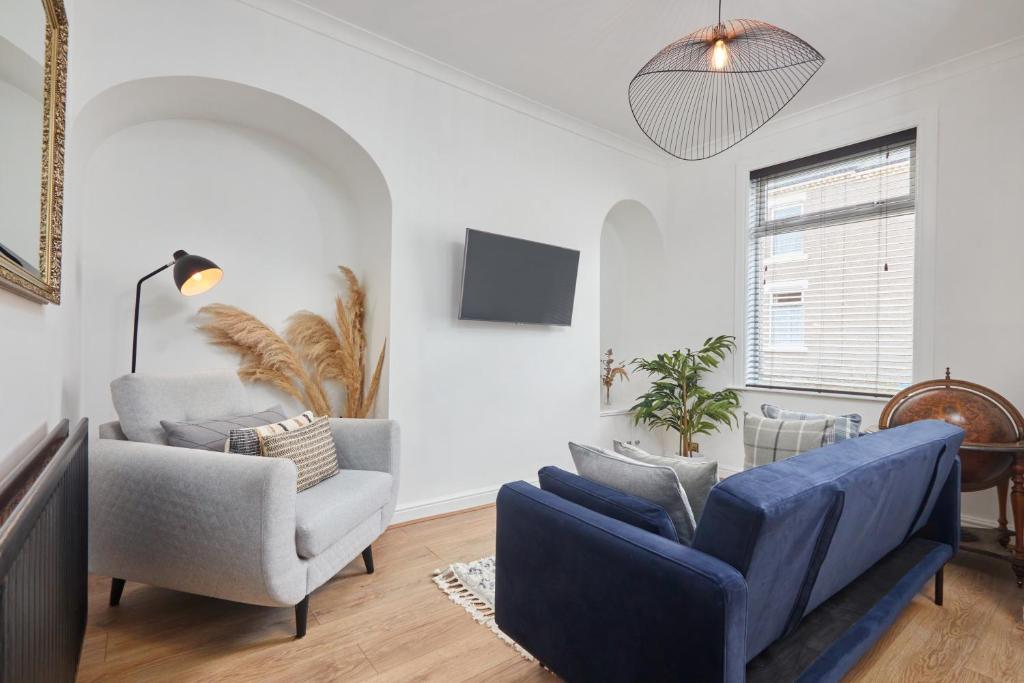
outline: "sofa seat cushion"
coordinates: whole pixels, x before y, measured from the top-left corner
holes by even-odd
[[[296,495],[295,511],[297,553],[304,558],[311,558],[321,553],[387,504],[391,496],[392,476],[385,472],[362,470],[341,470],[338,474]]]

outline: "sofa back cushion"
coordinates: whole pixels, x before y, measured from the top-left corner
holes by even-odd
[[[671,540],[678,542],[678,536],[671,519],[663,507],[647,500],[598,483],[549,465],[538,472],[540,488],[586,508]]]
[[[125,375],[111,382],[112,399],[124,434],[129,440],[166,445],[168,441],[160,420],[175,422],[191,421],[252,413],[252,408],[240,379],[234,371],[224,370],[168,376],[141,374]]]
[[[925,421],[820,448],[784,461],[746,471],[724,480],[711,491],[692,546],[732,565],[745,576],[749,588],[747,650],[748,660],[797,625],[805,614],[858,577],[924,525],[954,461],[963,431],[939,421]]]
[[[837,476],[837,481],[847,492],[843,511],[805,609],[804,615],[827,600],[924,527],[931,515],[942,488],[957,458],[964,434],[960,428],[930,419],[842,443],[851,445],[867,438],[862,449],[850,448],[835,451],[835,455],[869,463],[868,467],[848,469]]]

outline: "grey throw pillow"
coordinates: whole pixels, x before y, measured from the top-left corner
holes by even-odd
[[[835,442],[859,436],[862,420],[862,415],[854,413],[837,416],[819,413],[809,413],[784,409],[778,406],[766,403],[761,406],[762,413],[766,418],[785,420],[804,420],[833,419],[835,424]]]
[[[786,459],[807,451],[826,445],[834,441],[834,420],[830,418],[813,420],[777,420],[745,413],[744,418],[744,443],[745,449],[744,470]]]
[[[614,450],[619,454],[642,463],[669,467],[674,470],[686,494],[695,520],[699,522],[704,506],[711,489],[718,481],[718,461],[671,456],[662,456],[649,453],[636,446],[618,441],[614,441]]]
[[[232,430],[255,427],[270,424],[284,419],[285,415],[281,406],[275,405],[261,412],[253,414],[195,421],[172,422],[161,420],[161,425],[166,435],[168,445],[173,446],[204,450],[224,451],[226,443]]]
[[[684,491],[675,472],[672,468],[638,462],[599,448],[570,443],[569,446],[577,471],[582,477],[629,494],[643,498],[664,508],[675,526],[679,540],[687,545],[692,542],[696,525],[693,513]]]

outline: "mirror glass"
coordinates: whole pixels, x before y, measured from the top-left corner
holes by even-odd
[[[42,149],[44,112],[43,107],[46,13],[41,0],[0,0],[0,255],[6,256],[31,273],[39,273]]]

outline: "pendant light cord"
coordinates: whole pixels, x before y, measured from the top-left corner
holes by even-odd
[[[719,0],[718,7],[718,26],[722,26],[722,0]]]

